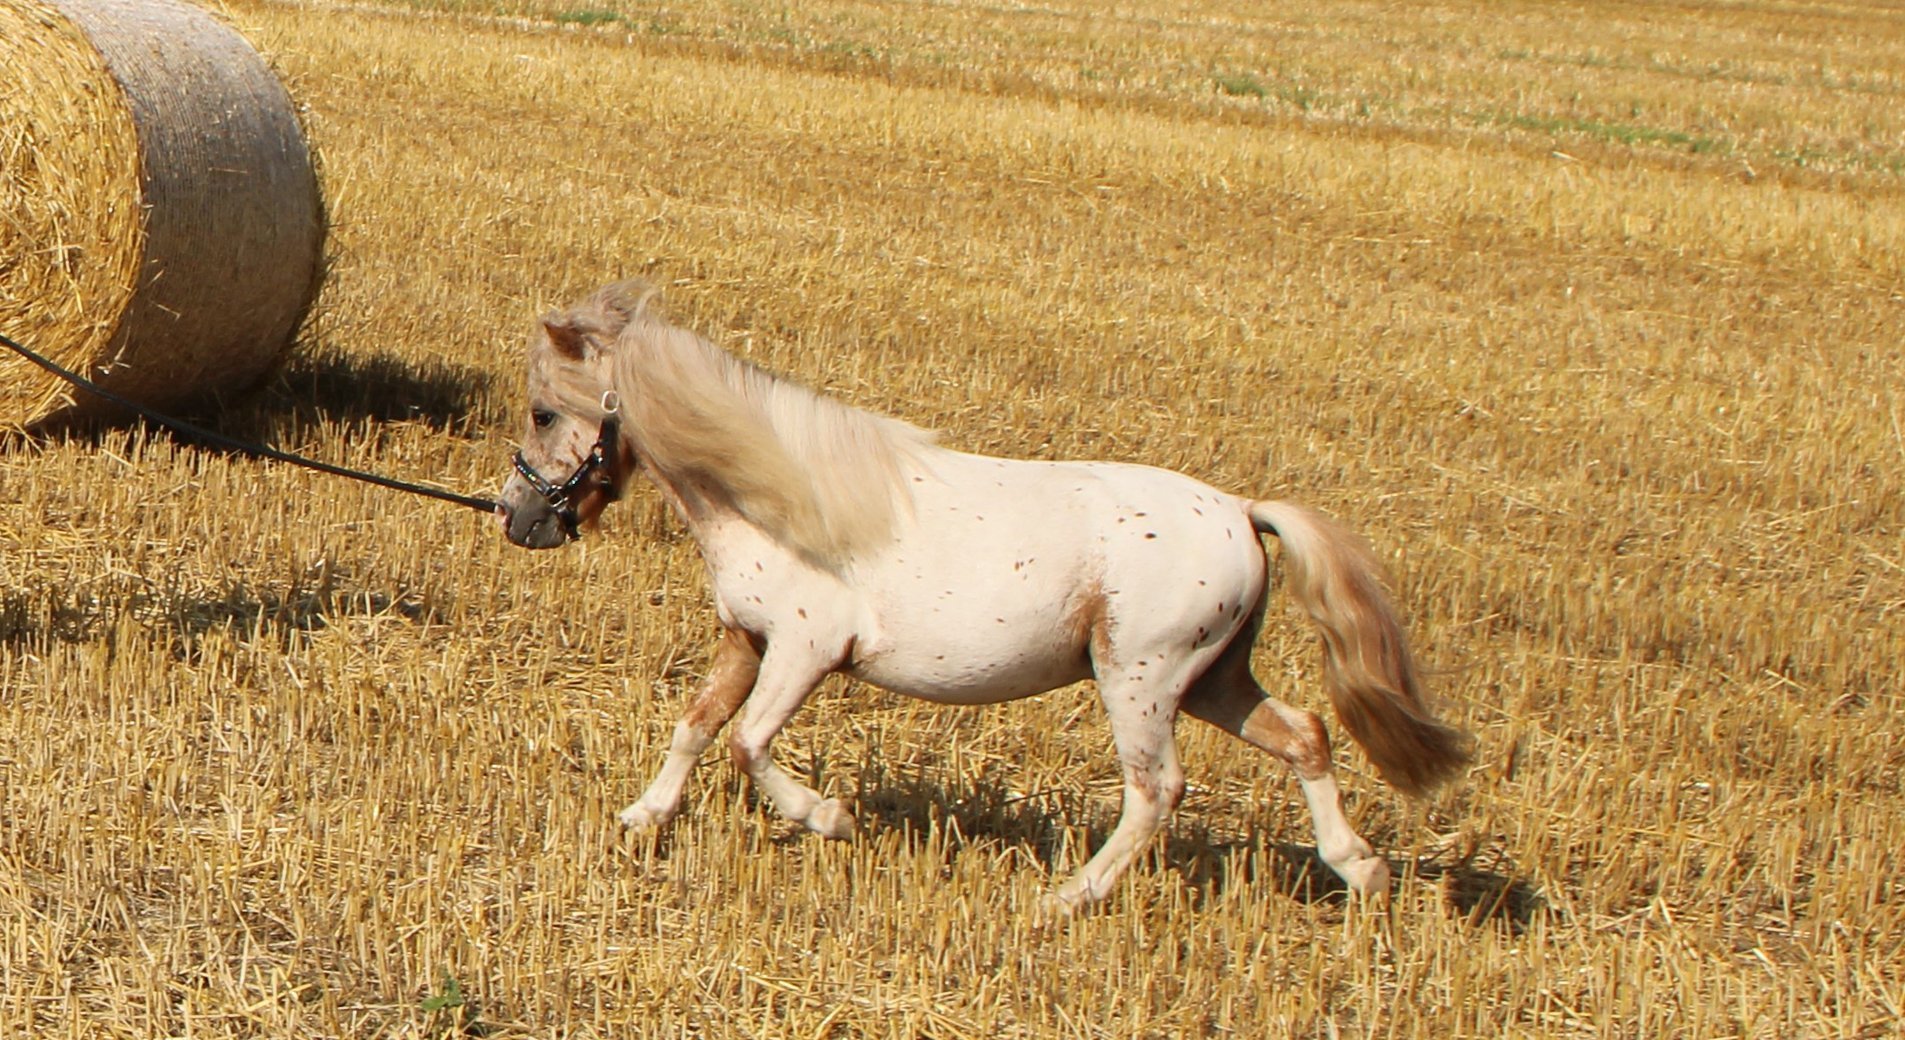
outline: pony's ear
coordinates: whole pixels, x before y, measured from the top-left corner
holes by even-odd
[[[584,358],[586,347],[586,335],[573,319],[563,315],[551,314],[541,318],[542,326],[550,344],[559,355],[569,360],[579,361]]]
[[[634,278],[610,284],[598,290],[591,299],[611,321],[607,323],[612,330],[618,330],[626,325],[638,314],[653,311],[652,303],[658,291],[644,279]]]

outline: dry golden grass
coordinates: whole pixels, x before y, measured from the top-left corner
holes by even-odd
[[[130,97],[117,87],[105,57],[79,24],[40,0],[8,0],[0,5],[0,57],[11,72],[0,92],[0,255],[0,327],[11,336],[43,345],[39,351],[69,367],[92,368],[111,359],[109,344],[137,284],[145,240],[136,201],[139,196],[139,147]],[[10,353],[0,361],[0,424],[15,430],[56,410],[67,396],[51,377]],[[91,128],[83,138],[71,129],[77,125]]]
[[[1287,772],[1188,723],[1182,733],[1193,788],[1171,832],[1101,911],[1041,935],[1026,910],[1107,831],[1119,777],[1088,689],[984,711],[932,708],[833,683],[780,742],[780,760],[858,805],[861,841],[837,846],[792,833],[711,753],[672,832],[656,841],[622,836],[612,816],[647,780],[712,639],[699,559],[651,495],[636,494],[582,548],[530,555],[462,510],[123,432],[6,449],[0,476],[0,1036],[444,1036],[1893,1036],[1905,1001],[1905,798],[1898,669],[1905,655],[1904,285],[1905,19],[1882,5],[1322,4],[1266,15],[1210,3],[1017,7],[951,3],[515,8],[505,18],[440,10],[236,3],[227,13],[286,75],[323,153],[335,257],[314,328],[282,380],[222,425],[330,459],[474,489],[500,483],[519,413],[519,349],[530,318],[613,277],[641,273],[669,284],[672,311],[750,358],[983,451],[1156,462],[1241,491],[1301,498],[1350,520],[1384,549],[1446,714],[1477,732],[1482,757],[1467,783],[1426,807],[1401,802],[1341,751],[1357,824],[1407,872],[1386,919],[1345,906],[1308,857],[1309,821]],[[1265,635],[1257,670],[1295,702],[1320,708],[1311,635],[1290,618]]]

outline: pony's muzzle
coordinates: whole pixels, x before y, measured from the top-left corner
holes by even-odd
[[[512,544],[530,549],[546,549],[560,547],[572,538],[568,526],[554,509],[531,506],[511,510],[505,507],[505,535]]]

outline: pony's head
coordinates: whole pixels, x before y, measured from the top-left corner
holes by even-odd
[[[568,310],[545,314],[531,334],[528,347],[528,409],[521,446],[514,458],[514,471],[497,499],[502,525],[511,543],[531,548],[554,548],[579,536],[580,527],[593,522],[607,505],[617,499],[636,465],[621,422],[620,404],[610,380],[616,339],[633,314],[640,313],[654,293],[645,284],[630,282],[608,286]]]

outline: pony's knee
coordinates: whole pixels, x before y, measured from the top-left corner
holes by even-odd
[[[765,748],[747,740],[743,735],[738,733],[730,735],[727,744],[730,757],[736,768],[751,776],[755,772],[765,753]]]
[[[713,735],[684,719],[676,724],[671,740],[670,754],[691,757],[698,757],[712,741]]]
[[[1141,799],[1155,816],[1161,821],[1173,814],[1180,804],[1186,791],[1185,778],[1180,775],[1149,778],[1136,784]]]
[[[1181,770],[1171,770],[1161,777],[1158,786],[1158,799],[1160,806],[1165,813],[1174,812],[1181,802],[1186,792],[1186,778]]]
[[[1134,768],[1127,771],[1127,785],[1142,803],[1155,808],[1160,816],[1167,815],[1175,811],[1186,792],[1186,780],[1182,769],[1160,768]]]

